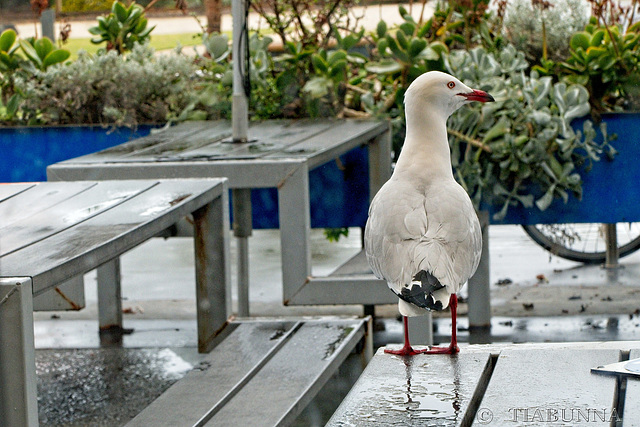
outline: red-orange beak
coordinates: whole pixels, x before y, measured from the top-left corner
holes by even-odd
[[[472,90],[471,92],[463,93],[458,93],[458,95],[462,96],[469,101],[489,102],[493,102],[496,100],[489,94],[481,90]]]

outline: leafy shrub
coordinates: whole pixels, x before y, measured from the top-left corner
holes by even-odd
[[[136,45],[131,53],[125,57],[113,51],[93,56],[82,52],[76,61],[64,67],[58,67],[36,72],[32,78],[17,78],[16,87],[24,96],[23,108],[24,120],[34,123],[60,123],[109,124],[119,126],[134,126],[139,123],[152,122],[164,122],[184,109],[195,92],[196,67],[191,58],[181,55],[153,55],[153,50],[147,46]]]

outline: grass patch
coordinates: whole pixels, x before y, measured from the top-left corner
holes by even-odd
[[[183,46],[193,46],[201,44],[201,37],[196,34],[190,34],[171,34],[151,35],[150,44],[156,51],[161,50],[174,49],[179,43]],[[78,51],[82,49],[90,53],[95,53],[99,49],[105,46],[105,43],[98,45],[91,43],[89,38],[78,39],[72,38],[62,47],[70,51],[72,60],[77,58]]]

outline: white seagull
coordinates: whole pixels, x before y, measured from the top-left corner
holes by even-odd
[[[469,196],[453,177],[446,123],[449,116],[464,104],[473,101],[487,102],[494,101],[493,97],[484,91],[471,89],[454,77],[442,72],[432,71],[419,76],[405,92],[406,138],[392,176],[382,187],[372,201],[365,231],[365,249],[368,262],[377,277],[387,281],[390,288],[399,298],[399,309],[404,321],[404,347],[399,350],[386,350],[384,352],[401,355],[412,355],[420,353],[457,353],[456,324],[457,292],[474,273],[480,260],[482,243],[480,224]],[[421,316],[432,310],[442,310],[451,306],[452,328],[451,344],[447,347],[434,347],[419,351],[412,348],[408,338],[407,316]]]

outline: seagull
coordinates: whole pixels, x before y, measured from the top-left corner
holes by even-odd
[[[386,281],[391,290],[399,297],[399,312],[403,316],[404,334],[404,346],[398,350],[385,349],[386,353],[408,356],[423,353],[454,354],[458,352],[456,329],[457,292],[474,273],[480,260],[482,244],[481,230],[478,218],[468,194],[454,179],[448,142],[446,121],[450,115],[463,105],[473,101],[492,102],[494,97],[483,91],[471,89],[456,78],[443,72],[433,71],[422,74],[414,80],[405,93],[406,129],[405,141],[391,177],[381,188],[372,200],[365,230],[365,250],[368,262],[377,277]],[[451,308],[452,328],[451,344],[447,347],[434,347],[415,351],[410,345],[406,317],[424,315],[433,310]]]

